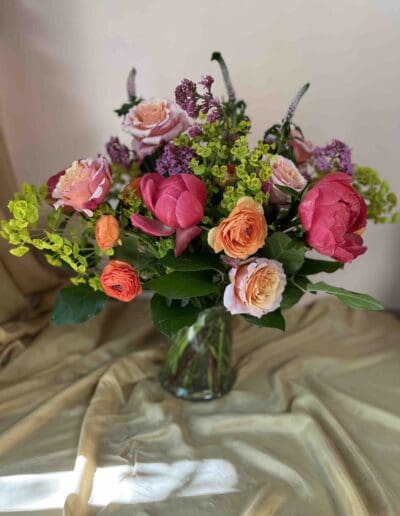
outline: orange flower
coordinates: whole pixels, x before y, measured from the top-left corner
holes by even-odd
[[[102,272],[100,279],[101,284],[105,293],[109,296],[124,302],[129,302],[142,293],[142,288],[139,276],[136,270],[129,264],[125,262],[117,260],[111,260],[105,267]]]
[[[242,197],[238,201],[236,206],[227,218],[222,220],[218,226],[210,230],[208,234],[208,242],[215,252],[217,253],[223,250],[227,256],[240,259],[245,259],[254,253],[263,246],[267,235],[268,229],[262,205],[258,203],[250,197]]]
[[[118,243],[120,243],[119,236],[119,225],[117,221],[114,216],[110,215],[103,215],[96,221],[96,227],[95,234],[97,245],[103,250],[111,249],[113,247]]]

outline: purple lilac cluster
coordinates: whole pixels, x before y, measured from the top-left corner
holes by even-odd
[[[171,143],[165,145],[162,156],[156,161],[156,170],[160,175],[167,176],[172,176],[184,173],[190,173],[189,163],[195,154],[194,150],[189,147],[179,147]]]
[[[346,173],[351,176],[355,173],[354,172],[351,156],[351,150],[347,145],[339,140],[334,139],[333,141],[324,147],[316,147],[314,151],[314,161],[316,168],[322,172],[338,171]]]
[[[209,122],[215,122],[222,114],[222,107],[219,99],[213,96],[211,89],[214,79],[209,75],[205,75],[199,83],[203,88],[203,92],[199,94],[196,83],[187,79],[183,79],[181,83],[175,88],[175,96],[177,104],[192,118],[196,118],[199,116],[200,112],[206,115]]]
[[[126,168],[129,168],[131,160],[130,156],[130,152],[128,147],[120,142],[118,137],[111,137],[107,144],[106,143],[106,148],[107,152],[110,157],[111,161],[116,164],[120,165]]]

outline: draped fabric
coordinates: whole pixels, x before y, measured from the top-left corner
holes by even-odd
[[[329,298],[305,307],[297,307],[287,312],[288,332],[256,328],[235,320],[234,358],[239,375],[232,393],[216,401],[192,403],[178,400],[163,391],[157,379],[167,342],[151,325],[148,302],[137,300],[127,306],[113,301],[100,316],[80,326],[52,327],[47,322],[59,278],[30,255],[18,260],[7,253],[7,245],[0,245],[0,514],[79,516],[101,514],[133,515],[250,516],[381,516],[400,515],[400,321],[391,314],[354,311]],[[0,137],[1,175],[9,175],[11,168]]]

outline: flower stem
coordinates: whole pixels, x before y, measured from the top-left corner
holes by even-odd
[[[211,57],[211,61],[216,60],[220,66],[228,96],[230,102],[235,103],[236,101],[236,97],[235,93],[230,77],[228,69],[224,60],[220,52],[213,52]]]

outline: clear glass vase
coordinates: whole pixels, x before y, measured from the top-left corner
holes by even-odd
[[[180,398],[195,401],[210,400],[220,397],[230,391],[235,379],[235,372],[231,362],[232,332],[231,315],[222,307],[214,307],[202,311],[195,322],[189,327],[182,328],[173,339],[168,350],[164,366],[161,375],[161,383],[167,391]]]

